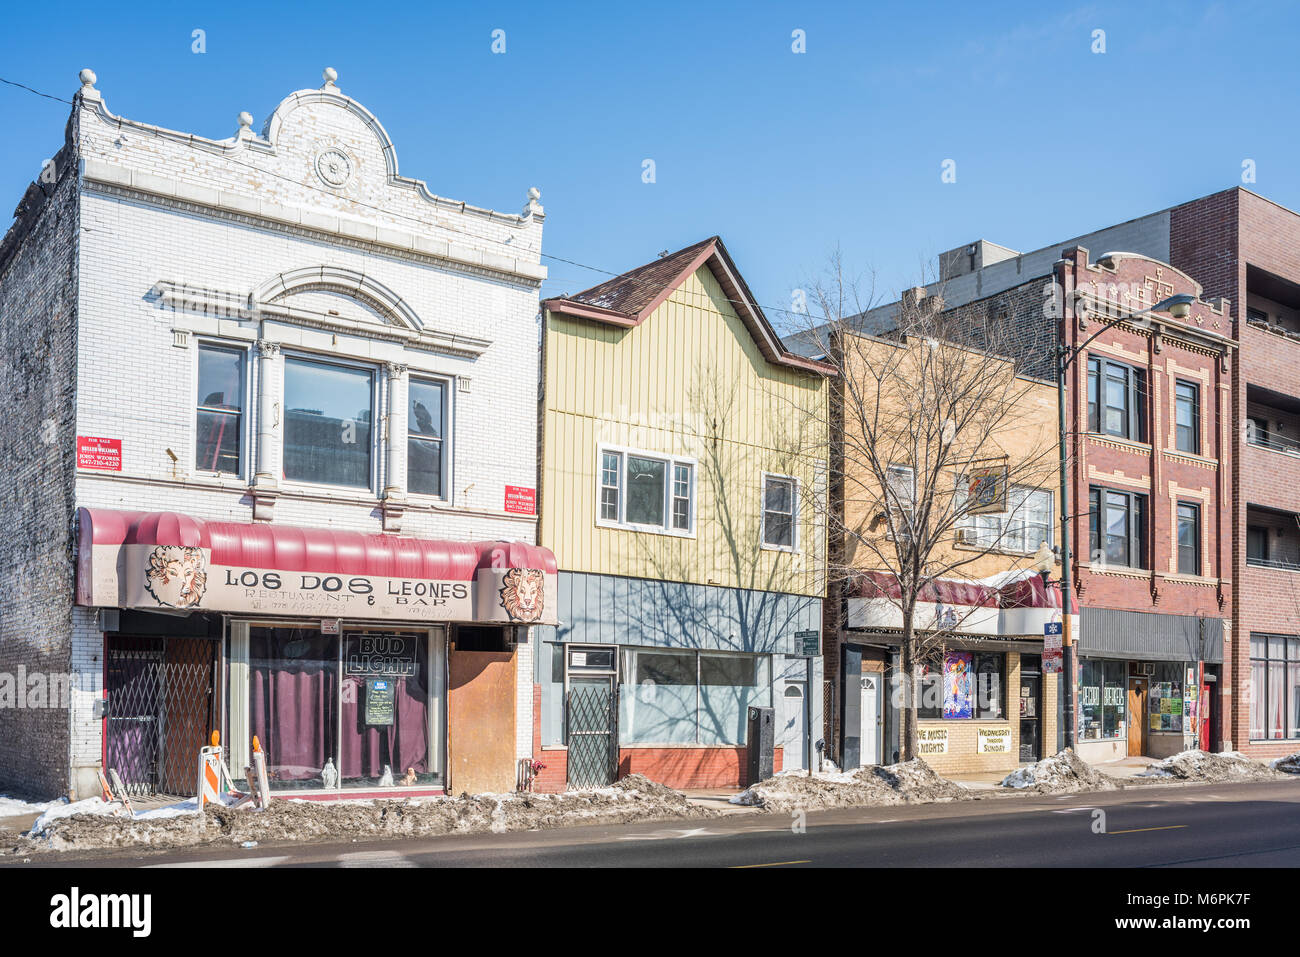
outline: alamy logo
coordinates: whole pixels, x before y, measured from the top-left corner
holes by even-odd
[[[103,928],[131,929],[135,938],[149,937],[151,930],[151,894],[82,894],[75,885],[68,894],[57,894],[51,898],[50,926],[58,929]]]

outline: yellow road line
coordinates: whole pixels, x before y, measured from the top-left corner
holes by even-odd
[[[762,864],[738,865],[733,866],[732,869],[760,868],[782,866],[793,864],[811,863],[811,860],[795,860],[797,861],[778,862]]]
[[[1108,831],[1107,833],[1112,835],[1119,834],[1137,833],[1142,832],[1185,828],[1189,825],[1173,825],[1171,826],[1154,827],[1114,831]]]

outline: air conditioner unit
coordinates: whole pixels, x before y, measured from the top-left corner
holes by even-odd
[[[1139,662],[1137,669],[1139,675],[1146,676],[1154,676],[1155,670],[1155,665],[1150,662]]]
[[[975,544],[976,538],[974,529],[966,528],[960,528],[956,530],[956,542],[960,544]]]

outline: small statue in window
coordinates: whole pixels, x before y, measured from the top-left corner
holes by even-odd
[[[338,780],[338,773],[331,758],[327,758],[326,764],[322,770],[320,775],[322,787],[329,789],[336,787]]]
[[[413,767],[408,767],[405,775],[401,780],[401,785],[407,787],[415,785],[417,782],[417,776]]]
[[[378,783],[378,787],[394,787],[394,780],[391,765],[384,765],[382,774]]]

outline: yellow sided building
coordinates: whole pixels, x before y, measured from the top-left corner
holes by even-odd
[[[712,237],[576,294],[544,301],[539,536],[560,563],[558,626],[540,629],[535,651],[535,786],[544,789],[597,784],[634,772],[676,787],[740,785],[745,777],[745,747],[751,708],[773,708],[777,767],[806,766],[822,723],[820,638],[826,545],[828,366],[788,353],[746,286],[720,239]]]

